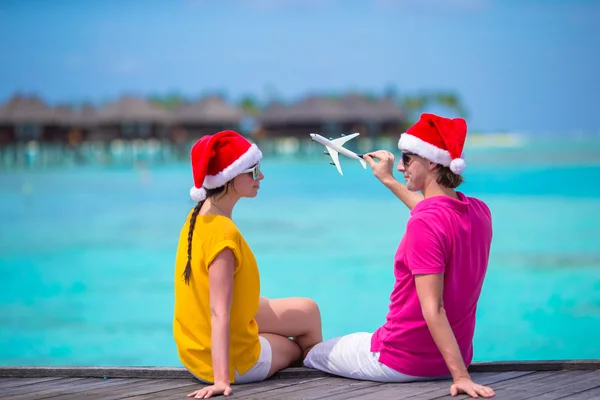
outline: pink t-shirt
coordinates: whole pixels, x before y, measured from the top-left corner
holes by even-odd
[[[433,197],[421,201],[412,210],[405,234],[400,243],[394,261],[394,273],[396,282],[390,298],[389,310],[386,323],[372,335],[371,351],[380,353],[379,362],[405,375],[423,377],[449,375],[448,368],[430,333],[422,313],[413,275],[445,273],[443,300],[446,313],[466,365],[470,365],[473,355],[473,340],[477,305],[487,268],[492,236],[491,212],[484,202],[457,192],[460,200],[444,196]]]

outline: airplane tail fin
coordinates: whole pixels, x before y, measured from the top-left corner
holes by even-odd
[[[359,160],[364,169],[366,169],[366,162],[361,158],[359,158]]]

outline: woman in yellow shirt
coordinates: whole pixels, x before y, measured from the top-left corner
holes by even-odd
[[[225,131],[203,137],[192,147],[191,156],[194,185],[190,191],[191,198],[198,203],[188,216],[180,234],[175,267],[175,302],[173,332],[181,362],[198,379],[210,385],[189,394],[196,398],[206,398],[220,394],[229,395],[232,391],[230,384],[262,381],[280,370],[300,361],[312,346],[322,341],[320,312],[315,302],[307,298],[269,299],[261,297],[259,273],[254,255],[232,219],[232,210],[239,199],[256,197],[263,176],[258,165],[263,153],[256,146],[234,131]]]

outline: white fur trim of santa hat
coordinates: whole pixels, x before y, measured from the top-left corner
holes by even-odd
[[[404,132],[400,137],[398,144],[398,148],[402,151],[411,152],[435,163],[443,165],[450,168],[453,173],[460,174],[464,171],[466,164],[463,159],[459,158],[453,160],[449,151],[437,147],[413,135]]]
[[[213,189],[224,185],[245,170],[250,168],[258,163],[262,157],[262,153],[256,144],[252,144],[246,152],[222,171],[215,175],[206,175],[202,188],[191,187],[190,192],[190,196],[194,202],[198,202],[204,200],[206,197],[206,190],[203,188]]]
[[[190,190],[190,195],[191,199],[195,202],[199,202],[205,200],[206,198],[206,191],[204,188],[200,188],[192,187]]]

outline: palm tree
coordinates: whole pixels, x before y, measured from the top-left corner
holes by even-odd
[[[441,106],[463,118],[466,118],[467,112],[458,95],[450,92],[431,92],[412,95],[407,95],[402,97],[399,102],[402,109],[406,112],[407,116],[410,120],[416,121],[421,113],[425,112],[430,106]]]

